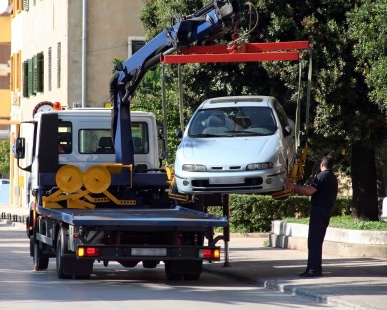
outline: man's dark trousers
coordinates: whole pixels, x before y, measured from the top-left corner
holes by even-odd
[[[312,206],[310,217],[308,239],[308,260],[307,271],[312,270],[316,272],[322,272],[322,253],[323,243],[331,215],[331,209],[326,207],[318,206]]]

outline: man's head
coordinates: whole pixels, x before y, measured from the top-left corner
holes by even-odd
[[[320,165],[320,169],[323,170],[331,170],[333,169],[334,161],[333,157],[329,155],[324,155],[321,160]]]

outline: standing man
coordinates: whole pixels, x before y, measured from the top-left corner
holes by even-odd
[[[320,171],[309,186],[303,186],[292,183],[287,183],[287,189],[292,189],[297,194],[302,195],[311,196],[311,207],[308,238],[308,263],[305,271],[298,276],[305,277],[318,277],[322,276],[322,253],[323,243],[332,212],[333,207],[336,201],[338,189],[338,182],[337,178],[332,172],[334,161],[330,155],[326,155],[322,157],[320,164]]]

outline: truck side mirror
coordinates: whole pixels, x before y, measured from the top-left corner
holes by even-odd
[[[25,156],[25,138],[18,138],[16,139],[15,148],[14,157],[17,159],[23,159]]]

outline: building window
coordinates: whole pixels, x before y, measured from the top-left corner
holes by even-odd
[[[128,57],[132,56],[135,53],[145,45],[145,38],[143,37],[128,37]]]
[[[44,90],[44,53],[42,52],[37,54],[37,69],[36,82],[37,92],[43,92]]]
[[[23,11],[29,11],[29,0],[23,0],[22,3],[22,7]]]
[[[27,91],[28,97],[32,96],[33,92],[33,59],[28,59],[27,62]]]
[[[50,46],[48,49],[48,91],[51,91],[52,89],[52,49]]]
[[[61,86],[61,45],[60,41],[57,45],[57,88],[60,88]]]
[[[21,59],[22,59],[21,51],[18,51],[16,55],[16,62],[15,64],[16,68],[15,72],[16,76],[16,90],[14,91],[20,91],[21,89],[22,70],[22,63]]]
[[[35,95],[36,95],[37,91],[37,66],[38,68],[37,61],[37,57],[35,54],[32,59],[32,94]]]
[[[20,91],[21,87],[22,70],[21,57],[21,50],[16,53],[11,55],[11,90],[12,92],[16,92]]]
[[[27,60],[23,62],[23,97],[29,97],[28,88],[28,60]]]
[[[10,89],[10,58],[9,60],[10,53],[11,47],[10,49],[10,44],[6,43],[4,44],[0,43],[0,89]]]
[[[11,82],[10,89],[13,93],[14,92],[16,91],[16,84],[17,76],[16,78],[17,73],[16,56],[16,54],[11,54],[11,76],[10,78]]]
[[[27,4],[26,4],[28,7],[28,0],[12,0],[11,3],[12,8],[11,17],[15,17],[16,14],[21,12],[23,7],[24,7],[24,2],[27,1]]]

